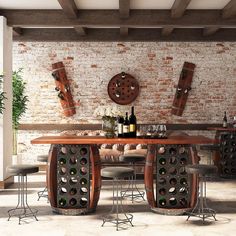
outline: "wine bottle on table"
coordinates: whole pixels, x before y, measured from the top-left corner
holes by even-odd
[[[124,117],[123,116],[119,116],[118,119],[118,137],[123,137],[123,131],[124,121]]]
[[[134,113],[134,106],[132,106],[131,109],[131,114],[129,118],[129,127],[130,137],[136,137],[137,124],[136,123],[136,117]]]
[[[124,121],[123,130],[123,137],[127,138],[128,137],[129,137],[130,130],[129,129],[129,125],[128,112],[126,112],[126,116]]]

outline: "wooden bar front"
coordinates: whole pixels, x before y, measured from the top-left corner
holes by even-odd
[[[54,211],[62,214],[77,214],[80,212],[85,213],[95,211],[99,198],[101,183],[101,178],[100,171],[101,165],[97,145],[102,144],[148,144],[148,152],[145,165],[144,178],[147,200],[152,210],[159,213],[168,214],[180,214],[190,209],[194,206],[196,200],[198,185],[197,178],[195,177],[191,178],[191,182],[189,183],[191,187],[190,195],[191,195],[188,206],[180,209],[176,209],[159,208],[154,195],[154,172],[157,155],[156,151],[158,147],[163,146],[169,147],[170,145],[174,145],[179,148],[183,147],[187,147],[189,151],[188,152],[190,156],[190,160],[189,164],[198,162],[197,154],[194,148],[194,144],[210,144],[215,143],[215,140],[210,139],[203,136],[194,136],[181,135],[177,136],[171,136],[166,139],[133,138],[107,138],[99,136],[94,137],[90,136],[42,136],[31,141],[32,144],[51,144],[47,175],[47,182],[49,193],[49,200]],[[57,206],[57,171],[57,155],[55,149],[55,145],[88,145],[90,148],[91,176],[92,176],[91,182],[90,199],[87,211],[78,209],[73,213],[73,209],[64,209],[64,210]]]

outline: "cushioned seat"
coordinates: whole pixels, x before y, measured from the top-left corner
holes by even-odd
[[[204,175],[213,174],[217,172],[217,167],[213,165],[196,164],[194,165],[187,165],[186,168],[186,172],[190,174],[197,174]]]
[[[37,161],[42,162],[47,162],[48,160],[48,155],[38,155],[37,157]]]
[[[101,169],[101,174],[103,177],[116,178],[120,178],[129,177],[133,175],[134,174],[134,170],[130,168],[126,167],[108,167]]]
[[[20,164],[18,165],[12,165],[7,167],[7,172],[12,175],[24,175],[32,173],[35,173],[39,171],[39,167],[34,165]]]
[[[145,160],[145,156],[140,154],[123,154],[125,155],[121,155],[119,159],[121,160],[119,161],[126,162],[131,162],[129,163],[137,162],[141,162]]]

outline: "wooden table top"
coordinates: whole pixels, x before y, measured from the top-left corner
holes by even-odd
[[[204,136],[198,135],[200,136],[193,136],[180,135],[176,136],[171,136],[165,139],[142,138],[107,138],[103,136],[42,136],[38,138],[31,140],[31,144],[213,144],[218,142],[214,139],[211,139]]]

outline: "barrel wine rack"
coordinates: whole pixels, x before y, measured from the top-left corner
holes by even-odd
[[[185,166],[189,164],[194,164],[198,162],[196,154],[195,148],[189,145],[158,145],[160,144],[151,146],[149,149],[145,167],[147,175],[145,177],[145,182],[147,194],[147,198],[152,210],[156,212],[161,214],[172,215],[178,215],[183,214],[191,209],[195,205],[197,194],[198,185],[197,184],[197,177],[195,176],[189,175],[186,173]],[[156,172],[156,175],[153,173]]]
[[[221,132],[220,137],[220,163],[219,161],[220,169],[220,176],[224,178],[236,178],[236,132]]]
[[[50,151],[49,160],[49,168],[47,176],[47,180],[49,195],[49,199],[54,212],[66,215],[77,215],[84,214],[95,211],[96,206],[99,198],[101,184],[100,167],[100,162],[97,147],[95,146],[71,144],[69,145],[58,144],[53,146]]]

